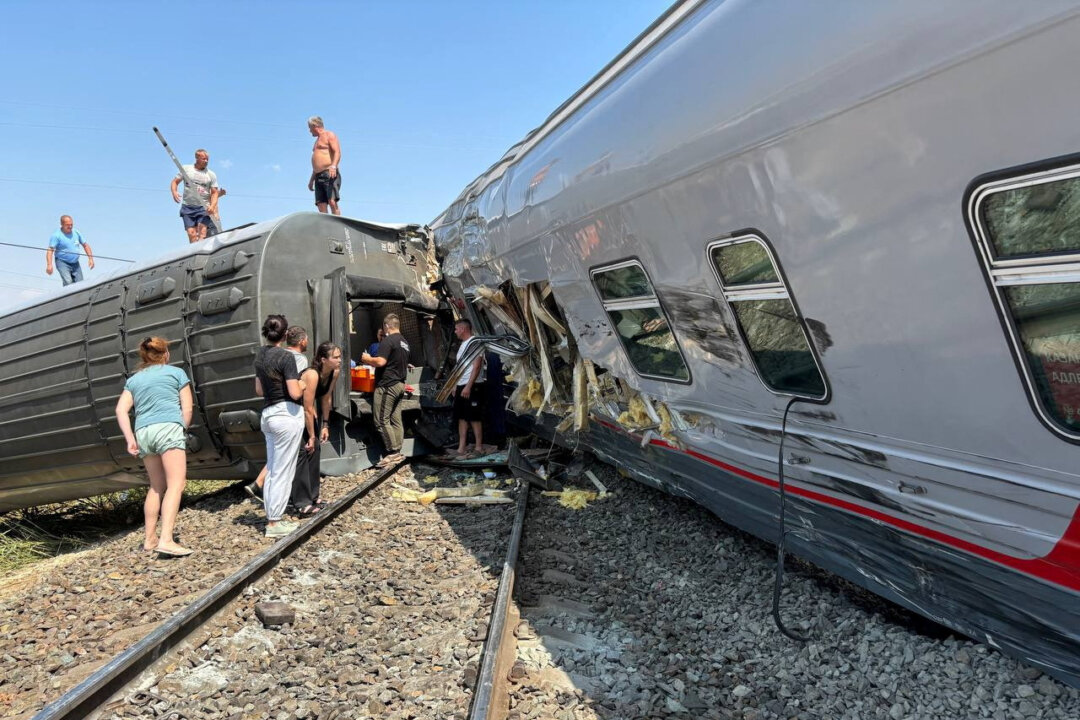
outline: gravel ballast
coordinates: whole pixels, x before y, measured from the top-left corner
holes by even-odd
[[[970,641],[816,568],[789,561],[781,607],[786,625],[811,637],[805,645],[782,636],[770,617],[776,548],[722,523],[701,507],[618,476],[610,466],[590,465],[613,494],[575,512],[546,497],[531,496],[519,570],[522,623],[518,628],[518,662],[512,677],[511,718],[589,719],[594,718],[805,718],[902,720],[906,718],[1080,718],[1080,692],[986,646]]]

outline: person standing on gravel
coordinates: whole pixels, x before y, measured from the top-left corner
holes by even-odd
[[[116,416],[130,455],[142,457],[151,484],[144,503],[145,531],[143,550],[153,550],[162,555],[180,558],[193,552],[174,541],[174,531],[182,494],[186,484],[186,470],[187,428],[192,420],[193,400],[190,381],[183,370],[169,365],[170,356],[167,339],[159,337],[147,337],[139,345],[140,362],[139,370],[128,379],[115,408]],[[133,407],[136,419],[133,432],[129,414]],[[156,532],[160,513],[160,540]]]
[[[301,376],[308,367],[309,363],[305,354],[308,346],[308,334],[302,326],[290,326],[286,332],[285,341],[285,348],[294,358],[296,365],[297,373]],[[255,481],[245,486],[246,492],[257,501],[262,502],[263,496],[263,489],[267,473],[267,466],[264,466]]]
[[[342,359],[342,350],[331,342],[323,342],[317,348],[312,366],[304,370],[301,374],[305,428],[298,459],[293,485],[291,501],[299,517],[308,517],[316,513],[325,504],[320,500],[321,482],[320,471],[321,445],[329,440],[329,416],[332,405],[332,391],[337,379]]]
[[[264,406],[261,417],[261,427],[266,439],[267,472],[263,495],[267,519],[265,535],[273,538],[285,536],[297,528],[297,523],[282,520],[289,500],[304,423],[301,401],[303,393],[293,354],[281,347],[288,329],[288,322],[284,316],[272,313],[264,322],[261,332],[267,343],[259,348],[255,361],[255,394],[264,398]]]
[[[484,366],[484,356],[482,352],[462,374],[457,382],[453,404],[453,415],[457,421],[459,436],[459,443],[455,454],[462,457],[477,456],[484,454],[482,421],[484,412],[483,393],[485,379]],[[458,364],[467,353],[473,341],[472,325],[470,320],[462,318],[455,322],[454,330],[460,344],[456,357]],[[467,439],[470,426],[474,435],[474,450],[471,454],[467,450]]]
[[[375,390],[373,400],[374,422],[382,437],[387,455],[380,460],[376,467],[385,467],[404,460],[401,450],[404,436],[402,420],[401,402],[404,397],[410,347],[400,332],[400,318],[395,314],[388,314],[383,321],[384,336],[379,346],[378,354],[373,356],[366,352],[361,355],[361,362],[375,367]]]

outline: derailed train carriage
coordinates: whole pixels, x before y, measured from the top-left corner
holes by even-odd
[[[1080,94],[1071,93],[1080,45],[1080,10],[1074,2],[961,4],[935,2],[822,4],[691,0],[676,4],[605,69],[475,182],[432,224],[451,291],[471,301],[477,321],[530,337],[538,353],[519,368],[515,410],[567,445],[580,443],[644,482],[702,503],[725,521],[771,541],[781,537],[779,480],[786,478],[788,550],[898,603],[1080,686],[1080,155]]]
[[[308,331],[312,344],[330,339],[343,348],[344,356],[358,359],[388,312],[397,312],[410,345],[410,382],[420,391],[402,407],[415,420],[434,393],[434,375],[447,350],[449,307],[429,287],[440,278],[429,233],[420,226],[384,225],[314,213],[298,213],[272,221],[242,227],[96,281],[69,285],[61,293],[0,315],[0,511],[60,501],[145,484],[139,459],[129,456],[113,411],[126,379],[137,367],[139,342],[149,334],[169,338],[172,363],[184,369],[192,380],[196,407],[188,439],[189,478],[253,478],[265,462],[265,441],[259,429],[262,399],[255,396],[253,362],[264,316],[279,312]],[[362,470],[379,456],[367,395],[351,392],[347,362],[334,393],[331,438],[321,454],[324,474]],[[414,440],[409,437],[403,452],[412,452]]]

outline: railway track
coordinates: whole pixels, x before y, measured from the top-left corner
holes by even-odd
[[[340,492],[332,510],[297,534],[244,559],[243,569],[262,565],[261,575],[237,583],[241,568],[222,570],[214,593],[174,594],[150,636],[188,622],[186,638],[157,644],[129,633],[126,651],[112,655],[68,695],[50,691],[35,717],[226,718],[507,718],[511,720],[594,720],[598,718],[883,718],[1074,718],[1080,710],[1080,693],[986,647],[952,635],[919,632],[905,612],[821,572],[797,565],[789,573],[783,605],[786,622],[812,636],[807,645],[795,645],[777,633],[769,617],[773,549],[721,524],[698,506],[618,477],[610,466],[592,466],[612,495],[574,512],[552,498],[519,492],[514,504],[466,507],[407,503],[394,493],[423,489],[430,469],[418,464],[329,486]],[[262,627],[252,608],[263,600],[283,600],[296,611],[296,622],[275,629]],[[138,570],[182,582],[185,562],[158,561]],[[103,676],[131,660],[138,645],[146,655],[110,680]],[[251,507],[230,517],[242,530],[256,513]],[[454,480],[454,471],[444,470],[438,485]],[[181,600],[191,621],[176,619]],[[220,589],[235,584],[231,599]]]
[[[513,627],[505,622],[510,603],[513,568],[526,507],[527,492],[506,504],[426,507],[402,501],[402,493],[425,489],[412,470],[429,471],[423,466],[402,465],[366,478],[293,534],[268,547],[32,716],[44,720],[92,717],[269,717],[282,708],[291,717],[464,717],[479,719],[505,715],[505,692],[497,678],[505,675],[510,663],[499,663],[499,644]],[[264,627],[253,610],[258,601],[281,599],[296,611],[295,621],[276,628]],[[443,471],[438,484],[442,486],[461,473]]]

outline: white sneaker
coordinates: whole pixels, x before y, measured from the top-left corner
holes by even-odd
[[[299,528],[299,524],[291,521],[280,521],[275,524],[266,526],[265,537],[276,538],[284,537],[290,534],[294,531]]]

